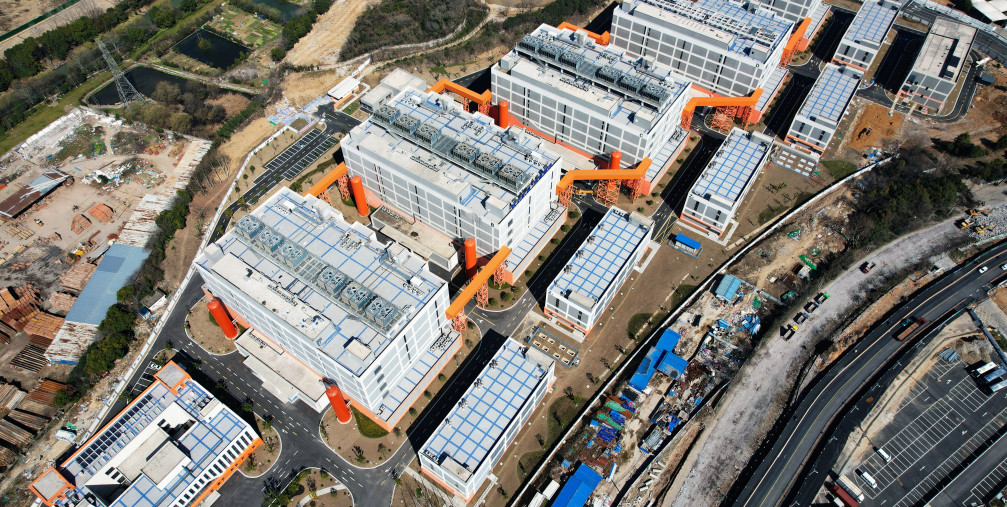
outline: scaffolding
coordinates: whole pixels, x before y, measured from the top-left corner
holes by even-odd
[[[337,181],[340,194],[342,201],[349,201],[350,197],[349,178],[347,174],[343,174]]]
[[[623,180],[623,184],[628,188],[630,201],[633,202],[644,193],[644,181],[641,177],[640,179],[633,179]]]
[[[734,123],[734,119],[737,113],[737,108],[734,106],[725,106],[716,108],[711,123],[711,128],[721,131],[727,131],[731,129]]]
[[[485,308],[488,304],[488,284],[484,282],[478,289],[476,293],[476,303],[479,308]]]
[[[452,320],[452,325],[454,330],[460,333],[464,331],[466,327],[466,321],[467,319],[464,311],[460,311]]]
[[[620,185],[620,180],[599,180],[596,186],[595,198],[598,202],[607,207],[613,205],[617,202]]]
[[[494,272],[493,276],[494,282],[497,286],[502,288],[505,282],[506,274],[506,266],[507,264],[505,260]]]
[[[572,187],[567,187],[557,191],[557,195],[559,204],[564,207],[570,207],[572,200],[573,191]]]

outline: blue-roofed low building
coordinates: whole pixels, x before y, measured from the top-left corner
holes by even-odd
[[[613,11],[612,30],[612,44],[626,50],[633,56],[653,59],[678,75],[693,82],[699,89],[726,96],[748,96],[760,87],[768,93],[779,85],[779,74],[774,75],[778,68],[788,39],[795,24],[765,8],[750,8],[745,3],[726,0],[625,0]],[[786,3],[801,3],[794,0]]]
[[[724,238],[728,236],[737,211],[768,159],[773,142],[772,138],[758,132],[749,133],[735,127],[708,164],[688,194],[681,216],[683,223],[690,225],[716,238]]]
[[[542,401],[554,381],[554,363],[549,356],[512,339],[507,340],[418,451],[422,471],[441,485],[468,502],[473,498],[505,451]]]
[[[795,148],[816,158],[821,156],[827,148],[849,107],[864,74],[854,67],[836,65],[829,63],[819,76],[793,121],[786,137],[787,142]]]
[[[702,244],[698,241],[684,234],[676,234],[671,244],[676,248],[692,256],[697,257],[702,251]]]
[[[620,289],[643,258],[650,244],[654,221],[635,212],[629,213],[613,207],[606,214],[549,286],[546,294],[545,313],[557,319],[559,323],[578,332],[575,336],[581,339],[591,331]]]
[[[95,270],[71,308],[53,342],[45,352],[46,358],[52,363],[75,364],[88,346],[98,338],[97,328],[105,316],[110,306],[117,302],[117,293],[122,287],[131,284],[150,252],[141,247],[118,244],[112,244],[104,251]]]
[[[867,0],[861,6],[855,17],[841,41],[833,57],[833,62],[854,67],[865,73],[870,67],[883,44],[888,32],[892,27],[903,2],[896,0]]]
[[[560,490],[552,504],[552,507],[582,507],[590,501],[591,496],[602,480],[602,476],[584,463],[579,463],[574,473],[566,482]]]
[[[380,243],[375,233],[360,223],[347,223],[339,212],[323,201],[284,188],[237,222],[234,228],[199,254],[194,262],[205,283],[204,289],[224,303],[232,316],[247,324],[250,330],[236,339],[239,351],[267,389],[284,402],[302,400],[318,412],[328,406],[321,381],[334,382],[356,408],[390,431],[460,346],[459,336],[444,316],[448,303],[447,282],[431,273],[425,261],[396,242]]]
[[[742,280],[730,274],[724,274],[717,283],[713,291],[716,297],[724,301],[729,302],[733,300],[742,286]]]
[[[151,507],[193,505],[216,499],[216,491],[262,442],[252,426],[218,400],[172,361],[154,375],[154,382],[68,459],[58,466],[47,469],[29,487],[46,506],[67,507]]]

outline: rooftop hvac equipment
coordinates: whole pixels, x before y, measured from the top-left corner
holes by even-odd
[[[524,36],[518,44],[519,47],[526,50],[534,52],[544,43],[544,39],[537,35],[529,34]]]
[[[349,306],[359,314],[367,305],[374,296],[370,290],[355,281],[352,281],[344,287],[339,296],[340,301]]]
[[[647,83],[639,92],[643,97],[659,102],[668,94],[665,89],[652,83]]]
[[[283,241],[282,237],[270,228],[263,228],[258,235],[253,238],[254,243],[259,247],[271,253],[276,252],[277,249]]]
[[[510,164],[506,164],[498,172],[497,176],[502,180],[513,185],[517,186],[524,175],[520,170]]]
[[[476,157],[473,164],[479,169],[490,175],[494,174],[497,167],[501,165],[502,161],[498,158],[489,154],[483,153]]]
[[[472,161],[479,152],[470,144],[466,142],[461,142],[452,148],[451,154],[459,160],[471,163]]]
[[[379,296],[375,296],[373,300],[368,304],[365,310],[365,315],[372,321],[378,324],[383,328],[389,328],[398,318],[400,314],[399,309],[383,298]]]
[[[327,291],[331,296],[338,296],[339,293],[349,280],[348,276],[332,266],[327,266],[321,271],[316,279],[319,285]]]
[[[281,259],[288,267],[295,268],[306,258],[307,253],[304,249],[297,245],[288,241],[289,242],[284,242],[280,248],[280,255]]]
[[[642,80],[634,76],[627,74],[623,74],[618,81],[618,86],[623,89],[629,91],[636,93],[644,82]]]
[[[400,113],[397,109],[388,105],[382,105],[373,113],[373,117],[387,124],[391,124]]]
[[[583,56],[572,52],[565,52],[559,56],[558,61],[564,64],[578,69],[580,65],[583,60]]]
[[[424,124],[415,130],[414,135],[418,140],[424,141],[428,144],[432,144],[440,135],[440,131],[432,126]]]
[[[550,42],[547,42],[538,49],[538,53],[551,59],[556,59],[557,56],[559,56],[562,50],[560,47]]]
[[[400,132],[412,134],[419,124],[419,120],[407,115],[400,115],[393,121],[393,127]]]
[[[615,83],[615,82],[619,76],[619,72],[615,69],[611,67],[600,67],[596,72],[596,76],[600,79],[606,82],[611,83]]]
[[[260,232],[263,227],[263,223],[256,217],[250,215],[246,215],[237,221],[236,228],[240,234],[249,239],[253,238]]]

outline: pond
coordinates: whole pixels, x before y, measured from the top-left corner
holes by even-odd
[[[207,30],[198,29],[173,47],[174,51],[194,59],[209,66],[220,69],[227,69],[247,55],[252,50]]]
[[[180,89],[184,90],[188,79],[143,66],[137,66],[126,72],[126,77],[137,89],[140,93],[149,98],[153,93],[158,83],[163,81],[178,85]],[[106,106],[114,105],[119,103],[118,93],[114,81],[110,83],[90,96],[87,102],[93,105]]]

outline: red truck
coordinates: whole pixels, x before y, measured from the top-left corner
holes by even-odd
[[[847,507],[858,507],[860,503],[856,500],[847,492],[842,488],[835,484],[829,486],[830,491]]]
[[[926,318],[921,318],[908,317],[902,321],[902,330],[896,334],[895,338],[900,341],[910,336],[922,325],[926,323]]]

